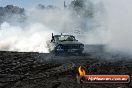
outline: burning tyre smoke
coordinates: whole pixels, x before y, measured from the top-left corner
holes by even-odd
[[[29,25],[26,27],[24,29],[18,26],[13,26],[8,23],[4,22],[5,23],[1,24],[0,37],[0,49],[4,51],[6,50],[11,51],[27,52],[46,52],[44,53],[48,52],[47,48],[46,47],[46,41],[50,36],[52,32],[51,31],[50,32],[48,28],[43,25],[39,23],[36,23]]]

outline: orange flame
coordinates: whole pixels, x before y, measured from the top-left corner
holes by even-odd
[[[84,69],[83,70],[82,66],[79,66],[78,71],[79,71],[79,75],[82,76],[86,75],[86,73]]]

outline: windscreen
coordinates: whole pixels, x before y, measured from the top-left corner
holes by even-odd
[[[74,36],[62,35],[63,36],[59,36],[58,39],[60,41],[75,41],[76,40]]]

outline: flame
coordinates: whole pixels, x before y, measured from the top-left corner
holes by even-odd
[[[79,71],[79,75],[82,76],[84,76],[86,73],[84,69],[83,70],[82,66],[79,66],[78,71]]]

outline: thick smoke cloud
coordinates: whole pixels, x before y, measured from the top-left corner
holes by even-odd
[[[1,24],[0,37],[0,49],[4,51],[6,50],[11,51],[27,52],[32,52],[30,51],[37,52],[48,52],[47,47],[46,49],[46,44],[45,40],[47,40],[50,36],[51,34],[50,33],[54,31],[51,31],[45,26],[39,23],[34,23],[27,26],[23,28],[19,26],[13,26],[8,23],[5,22]]]
[[[92,18],[94,25],[94,30],[92,30],[87,33],[88,35],[86,39],[88,43],[101,44],[105,44],[107,46],[106,49],[107,50],[111,52],[116,51],[118,51],[126,53],[131,55],[132,51],[132,46],[131,48],[132,42],[132,38],[131,40],[132,34],[132,24],[131,26],[132,20],[132,9],[131,11],[132,6],[131,5],[132,1],[130,0],[98,0],[94,1],[90,0],[93,4],[94,8],[95,6],[94,13],[94,18]],[[87,3],[86,4],[87,6]]]
[[[124,52],[131,54],[132,50],[132,46],[131,48],[132,42],[132,38],[131,40],[132,34],[132,28],[131,30],[132,26],[131,24],[132,22],[132,9],[131,11],[132,6],[131,5],[132,1],[130,0],[103,0],[107,13],[107,20],[105,24],[107,25],[107,29],[109,30],[108,35],[109,33],[108,39],[109,37],[109,41],[107,42],[109,49],[114,50],[116,50]]]

